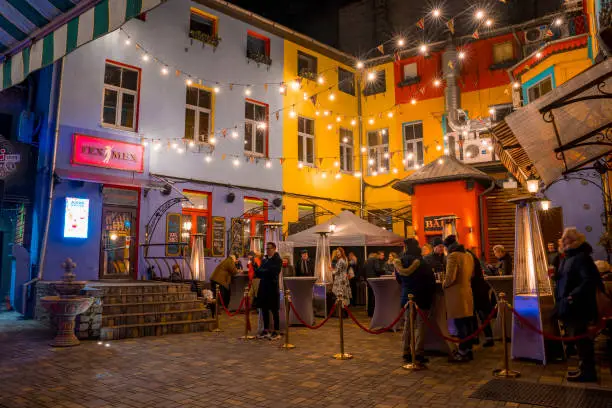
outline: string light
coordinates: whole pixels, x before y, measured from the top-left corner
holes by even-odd
[[[387,113],[388,118],[392,118],[393,117],[393,113],[394,112],[390,111]]]
[[[495,113],[495,108],[491,107],[488,111],[490,115],[494,115]]]
[[[252,92],[250,86],[248,87],[246,87],[244,92],[246,96],[250,96]]]
[[[296,117],[296,113],[294,109],[294,108],[293,106],[290,112],[289,111],[289,116],[290,118],[294,118]]]
[[[210,163],[212,160],[212,156],[210,155],[206,155],[205,157],[205,161],[208,163]]]
[[[398,173],[398,169],[397,168],[393,168],[392,170],[393,174],[397,174]]]
[[[186,85],[188,86],[192,86],[193,85],[193,81],[191,79],[187,79],[186,81]]]
[[[433,83],[435,87],[439,87],[441,85],[441,81],[439,79],[435,79]]]
[[[161,142],[157,141],[158,142],[155,142],[153,146],[154,150],[158,151],[159,150],[161,149]]]
[[[458,58],[462,60],[463,59],[464,59],[466,55],[464,51],[460,51],[458,54]]]
[[[334,127],[330,124],[328,124],[327,127],[328,130],[332,130],[333,128]]]
[[[323,76],[321,75],[319,75],[317,79],[317,82],[320,84],[324,84],[325,80]]]
[[[372,176],[377,176],[378,174],[378,173],[375,169],[372,173]]]
[[[521,86],[520,82],[516,81],[513,84],[513,88],[516,89],[520,88]]]
[[[328,97],[328,98],[330,101],[334,101],[336,97],[334,93],[332,91]]]
[[[184,153],[185,149],[184,151],[184,148],[180,147],[178,148],[177,149],[177,153],[181,154]]]
[[[294,80],[294,81],[291,82],[291,88],[294,90],[299,90],[300,86],[300,83],[299,82]]]
[[[238,158],[234,158],[233,163],[234,166],[237,167],[240,165],[240,162]]]
[[[373,81],[377,79],[376,78],[377,76],[375,71],[372,71],[367,74],[367,78],[369,81]]]
[[[237,131],[235,130],[231,132],[232,139],[233,138],[235,139],[238,138],[239,135]]]
[[[336,122],[341,122],[342,118],[341,120],[341,116],[337,116],[336,118]]]
[[[440,165],[444,163],[444,161],[441,157],[438,161],[438,165],[439,163]]]
[[[542,53],[538,51],[535,56],[537,59],[538,57],[538,59],[542,57]]]
[[[329,116],[330,114],[331,113],[327,110],[326,110],[323,112],[324,116]]]
[[[316,110],[315,113],[316,116],[320,116],[320,111],[318,110]]]
[[[360,150],[362,153],[363,153],[367,152],[367,148],[364,146],[362,146]]]
[[[368,160],[368,164],[371,165],[373,165],[375,161],[373,160],[375,159],[371,158]]]
[[[128,37],[125,41],[125,45],[130,45],[131,43],[131,41]]]
[[[408,160],[412,160],[414,155],[411,151],[410,153],[407,154],[407,158]]]
[[[475,14],[475,18],[480,20],[480,19],[484,18],[485,14],[483,10],[477,10]]]
[[[283,95],[286,93],[286,86],[283,84],[282,83],[279,87],[279,92],[282,96]]]
[[[356,68],[359,69],[363,69],[364,67],[364,63],[362,61],[358,61],[356,65]]]
[[[428,46],[426,44],[422,44],[419,48],[419,50],[423,53],[427,53],[428,49]]]
[[[305,92],[304,91],[303,98],[304,100],[308,100],[308,94]]]
[[[355,126],[357,123],[355,119],[352,119],[354,120],[350,120],[352,121],[350,122],[352,126]]]
[[[389,153],[387,152],[386,151],[383,155],[384,158],[387,159],[389,158]]]
[[[561,26],[563,22],[564,21],[560,18],[556,18],[554,21],[555,26]]]
[[[487,19],[485,23],[485,24],[487,27],[491,27],[493,24],[493,20],[491,19]]]
[[[441,15],[441,10],[438,8],[436,8],[432,10],[432,15],[435,17],[440,17]]]
[[[337,173],[335,176],[335,179],[339,180],[340,178],[341,180],[341,173]]]
[[[444,154],[447,155],[449,154],[449,149],[447,148],[444,149]]]
[[[220,88],[219,86],[215,86],[213,89],[214,93],[218,94],[219,92],[220,94]]]
[[[146,62],[149,61],[150,58],[148,54],[143,54],[142,56],[142,60]]]
[[[178,144],[175,142],[174,141],[171,145],[171,146],[173,149],[177,149],[178,148]]]
[[[360,172],[355,172],[354,174],[354,178],[355,177],[359,178],[362,177],[362,173]]]
[[[146,139],[142,138],[141,140],[141,144],[146,147],[148,145],[148,141]]]
[[[412,100],[411,98],[411,103],[412,105],[416,105],[417,101],[414,97]]]
[[[272,167],[272,163],[271,160],[267,160],[265,164],[265,167],[268,168],[268,169]]]
[[[374,118],[370,118],[368,121],[369,124],[372,125],[375,123]]]
[[[340,165],[339,161],[334,161],[334,167],[339,167]]]
[[[403,38],[399,38],[397,42],[397,44],[399,47],[403,47],[405,44],[405,40]]]
[[[321,176],[322,176],[323,179],[326,179],[327,178],[327,174],[326,172],[322,172]]]
[[[214,145],[216,143],[216,139],[214,136],[210,138],[209,141],[210,143]]]
[[[161,74],[164,75],[168,75],[169,72],[167,66],[166,68],[165,66],[161,68]]]
[[[300,169],[304,168],[303,167],[303,163],[302,162],[298,162],[297,168],[298,167]]]
[[[192,139],[189,143],[189,147],[194,147],[195,145],[195,143]]]

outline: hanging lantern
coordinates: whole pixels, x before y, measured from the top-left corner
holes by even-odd
[[[537,178],[532,174],[526,181],[528,191],[533,194],[537,193],[539,189],[539,179]]]
[[[545,195],[542,200],[540,202],[542,210],[547,211],[550,209],[551,202]]]
[[[333,223],[332,222],[329,226],[329,231],[330,233],[334,233],[336,229],[336,225]]]

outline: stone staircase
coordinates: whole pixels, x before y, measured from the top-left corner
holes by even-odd
[[[213,328],[214,322],[209,311],[188,284],[147,282],[113,283],[98,282],[88,285],[101,290],[102,308],[100,335],[100,340],[115,340],[119,339],[149,336],[157,336],[174,333],[184,333],[201,331]]]

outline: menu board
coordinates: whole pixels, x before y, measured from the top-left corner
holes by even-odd
[[[213,217],[212,222],[212,257],[225,257],[225,217]]]
[[[244,248],[243,244],[244,242],[243,238],[244,226],[243,227],[244,221],[242,218],[232,218],[231,221],[230,240],[230,244],[229,246],[230,250],[230,254],[237,254],[240,256],[244,254]]]
[[[79,238],[83,239],[88,237],[89,200],[89,199],[70,197],[65,197],[65,204],[64,238]]]
[[[166,235],[165,256],[180,256],[181,254],[180,248],[181,248],[180,242],[181,226],[181,213],[169,213],[166,217]]]

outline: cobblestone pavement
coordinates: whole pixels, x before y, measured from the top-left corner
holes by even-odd
[[[222,319],[223,333],[208,332],[113,341],[108,348],[93,341],[83,342],[80,347],[69,349],[53,349],[47,345],[51,335],[46,329],[31,321],[15,322],[13,313],[0,313],[0,407],[153,407],[160,408],[183,407],[379,407],[518,407],[518,404],[470,399],[470,394],[480,385],[491,379],[491,370],[500,366],[502,351],[501,342],[492,349],[475,348],[475,360],[467,364],[451,366],[444,357],[433,357],[427,370],[411,373],[401,369],[399,332],[371,335],[363,332],[350,322],[346,324],[346,350],[356,357],[349,361],[336,361],[330,357],[338,351],[338,320],[333,318],[320,330],[312,331],[305,328],[292,328],[292,342],[298,347],[288,352],[279,349],[280,341],[255,340],[245,343],[237,338],[242,334],[243,316]],[[566,366],[559,364],[542,367],[534,364],[513,362],[513,368],[521,371],[523,380],[545,383],[562,384]],[[612,389],[612,378],[607,367],[601,370],[600,386]],[[360,313],[359,318],[365,322],[367,317]]]

